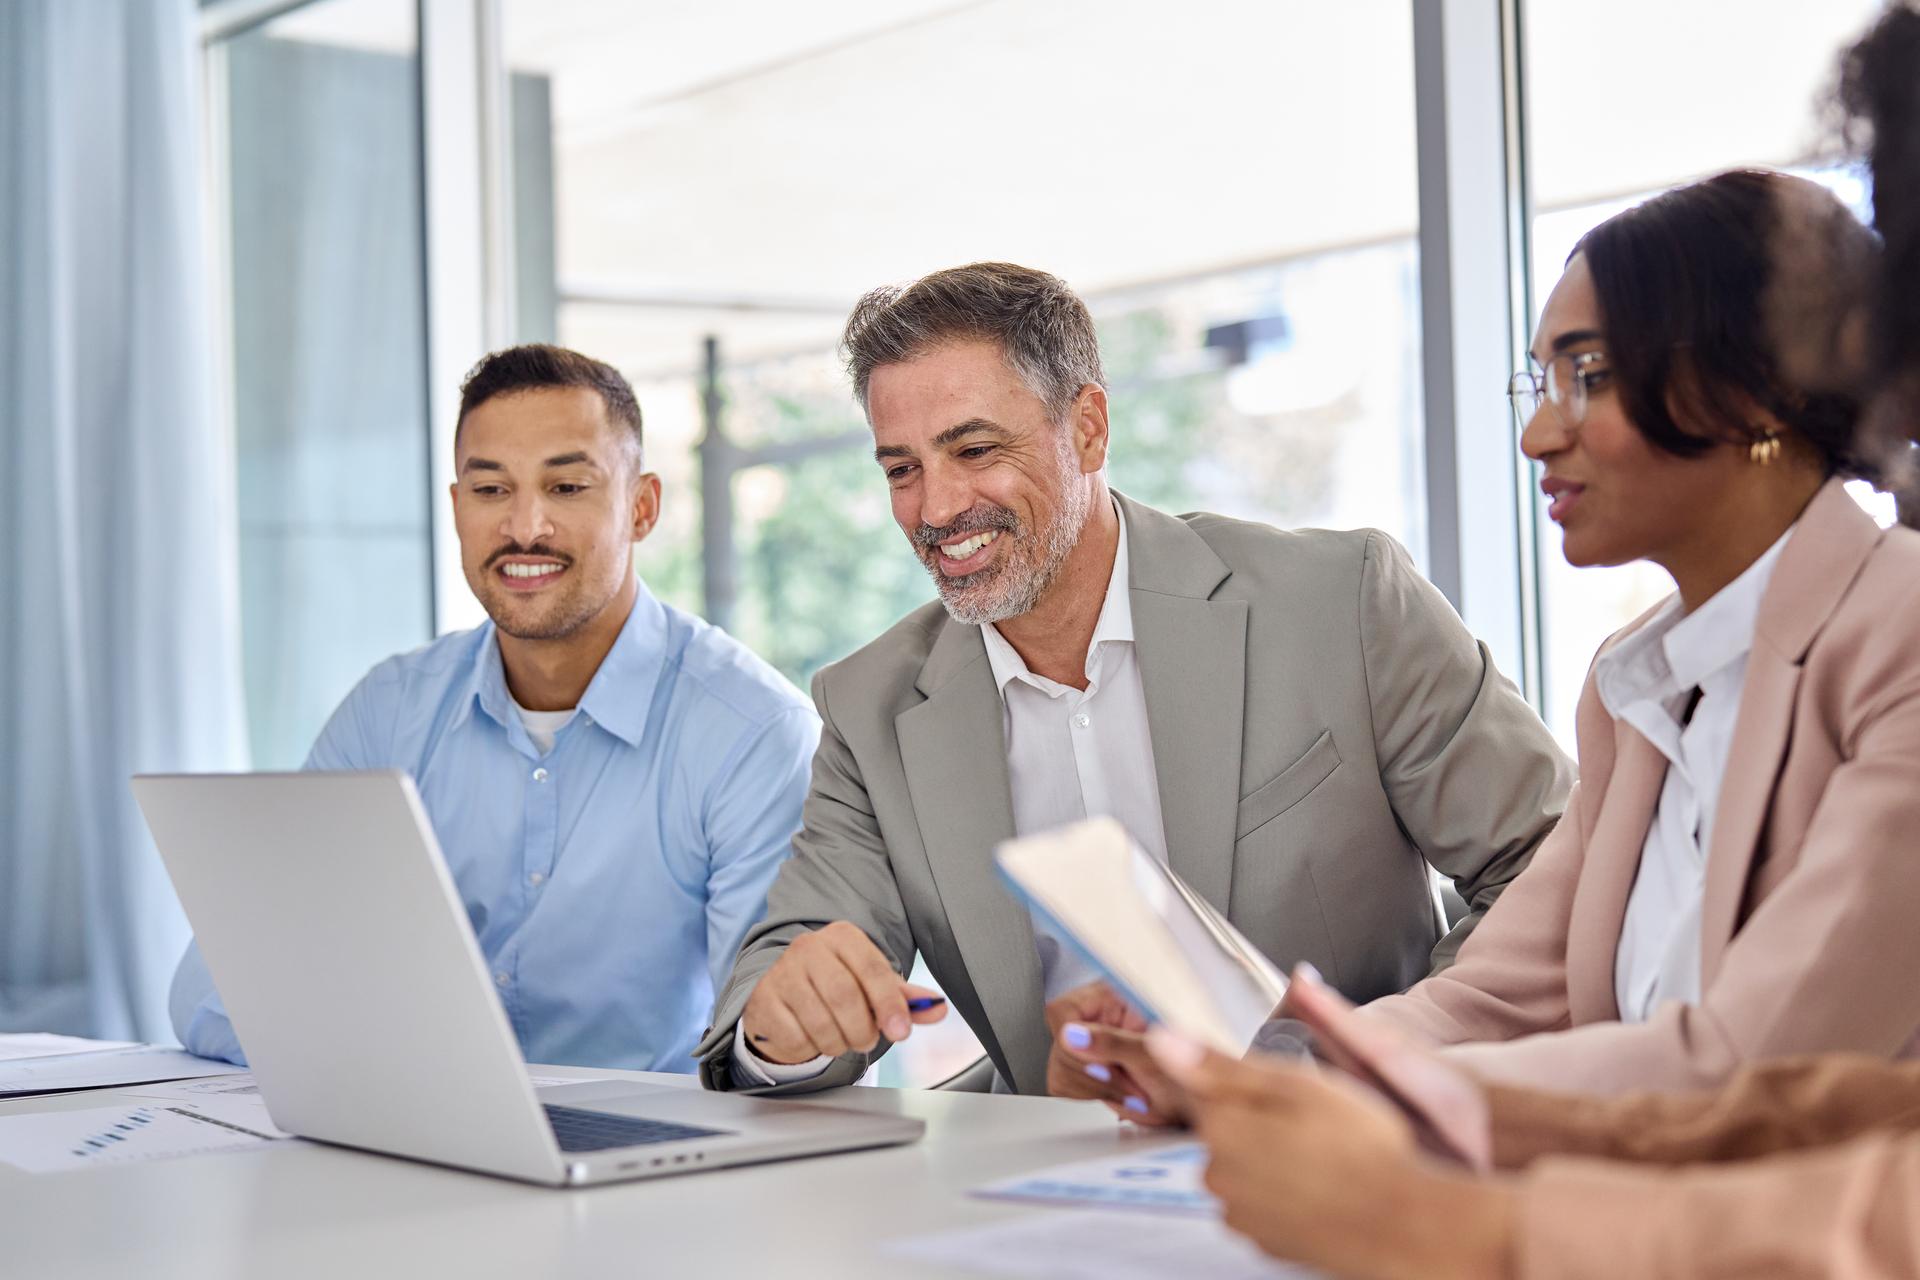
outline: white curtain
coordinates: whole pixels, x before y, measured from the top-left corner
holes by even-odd
[[[44,1029],[167,1041],[165,991],[188,930],[126,785],[132,772],[244,768],[231,458],[211,396],[197,26],[193,0],[7,0],[0,4],[0,552],[8,566],[0,575],[0,1029]]]

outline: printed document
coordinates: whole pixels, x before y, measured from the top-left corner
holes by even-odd
[[[154,1103],[0,1116],[0,1160],[30,1172],[45,1173],[258,1147],[286,1136],[278,1131],[260,1128],[195,1104]]]
[[[50,1033],[14,1033],[0,1035],[0,1062],[19,1059],[87,1053],[136,1047],[134,1042],[103,1041]]]
[[[228,1063],[196,1057],[181,1050],[137,1045],[102,1050],[0,1061],[0,1097],[120,1086],[239,1073],[245,1069]]]
[[[1207,1157],[1204,1145],[1191,1143],[1136,1154],[1102,1158],[1058,1166],[975,1188],[974,1196],[1067,1205],[1148,1210],[1206,1217],[1219,1215],[1218,1203],[1202,1182]]]

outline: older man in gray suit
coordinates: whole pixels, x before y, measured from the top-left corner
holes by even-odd
[[[1123,1114],[1166,1120],[1172,1105],[1121,1008],[1080,962],[997,883],[991,855],[997,841],[1092,815],[1112,815],[1283,967],[1307,959],[1356,1001],[1400,991],[1444,962],[1561,815],[1572,772],[1547,731],[1397,544],[1380,532],[1285,531],[1211,515],[1170,516],[1109,491],[1109,403],[1092,323],[1081,301],[1055,276],[1005,264],[973,264],[868,294],[848,320],[844,348],[899,524],[933,576],[941,597],[816,678],[812,690],[824,727],[794,854],[772,887],[766,919],[749,934],[700,1052],[710,1087],[816,1089],[855,1081],[877,1051],[946,1012],[904,981],[917,952],[988,1050],[1001,1082],[1019,1090],[1101,1098]],[[1437,911],[1428,865],[1450,878],[1473,911],[1449,933]]]

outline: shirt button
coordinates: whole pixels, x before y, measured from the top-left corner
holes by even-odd
[[[529,874],[528,880],[530,885],[537,887],[543,883],[546,877],[543,873],[537,871]]]
[[[1074,718],[1074,722],[1078,727],[1085,728],[1089,726],[1090,722],[1090,716],[1084,713],[1079,713]]]
[[[544,782],[549,777],[548,772],[543,766],[533,771],[532,776],[532,780],[536,782]]]
[[[497,986],[503,987],[507,986],[510,980],[508,973],[503,970],[495,972],[494,977]]]

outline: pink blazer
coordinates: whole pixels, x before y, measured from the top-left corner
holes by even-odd
[[[1585,1092],[1710,1088],[1750,1061],[1835,1050],[1903,1057],[1920,1029],[1920,532],[1879,529],[1834,479],[1814,496],[1780,557],[1760,609],[1704,876],[1700,1004],[1666,1003],[1645,1024],[1621,1024],[1614,994],[1614,964],[1624,913],[1665,774],[1666,759],[1639,732],[1607,715],[1590,675],[1575,720],[1580,777],[1559,825],[1469,938],[1453,968],[1367,1007],[1369,1013],[1451,1046],[1447,1056],[1488,1079]],[[1642,622],[1611,637],[1602,652]]]

